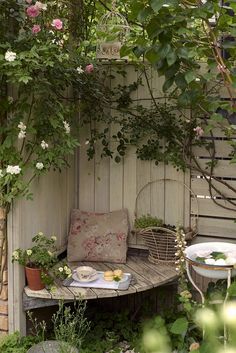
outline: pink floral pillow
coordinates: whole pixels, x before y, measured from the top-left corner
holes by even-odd
[[[105,262],[126,263],[127,243],[127,239],[129,227],[128,224],[128,217],[127,210],[120,210],[107,213],[94,213],[81,211],[77,209],[73,209],[71,215],[71,223],[68,241],[67,254],[68,261],[98,261]]]

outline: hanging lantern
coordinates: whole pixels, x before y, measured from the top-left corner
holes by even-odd
[[[108,60],[115,59],[120,59],[120,50],[125,41],[126,36],[130,33],[130,28],[127,21],[125,17],[116,11],[116,1],[112,1],[112,10],[103,15],[97,28],[97,33],[100,38],[97,45],[96,56],[99,59],[104,59]]]

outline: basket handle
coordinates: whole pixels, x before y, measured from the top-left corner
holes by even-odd
[[[135,206],[135,210],[134,215],[135,213],[135,219],[137,216],[137,209],[138,199],[140,195],[146,187],[155,183],[163,181],[172,181],[178,183],[182,185],[193,195],[195,200],[196,200],[197,210],[196,214],[194,214],[194,218],[193,222],[195,227],[197,226],[197,222],[199,217],[199,205],[198,200],[196,195],[190,187],[186,184],[185,183],[178,180],[167,178],[164,178],[160,179],[156,179],[145,184],[139,191],[136,197]]]

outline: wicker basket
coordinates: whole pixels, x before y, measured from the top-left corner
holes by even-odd
[[[173,230],[163,226],[164,227],[149,227],[142,229],[134,230],[135,233],[142,236],[147,247],[149,251],[149,261],[153,263],[174,263],[176,260],[176,255],[175,257],[176,250],[175,246],[176,232]],[[159,179],[154,181],[147,183],[139,192],[136,199],[135,210],[135,216],[137,219],[137,207],[138,199],[143,190],[150,184],[162,181],[171,181],[181,183],[190,193],[195,198],[197,206],[197,214],[193,216],[192,228],[183,229],[185,236],[186,241],[189,242],[197,235],[198,208],[198,201],[196,196],[190,188],[185,184],[175,180],[169,179]]]

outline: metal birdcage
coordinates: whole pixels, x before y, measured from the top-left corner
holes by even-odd
[[[109,11],[102,16],[100,22],[97,27],[97,31],[99,39],[97,44],[96,57],[99,59],[104,59],[108,60],[115,59],[120,59],[120,51],[121,47],[125,41],[125,39],[130,32],[130,28],[128,22],[124,16],[117,12],[116,7],[116,1],[113,1],[111,11]]]

